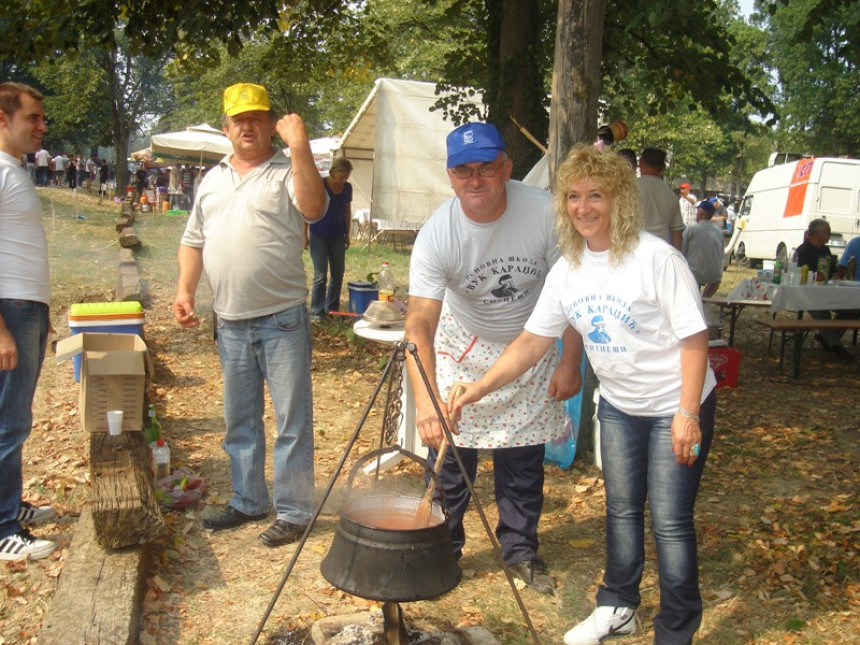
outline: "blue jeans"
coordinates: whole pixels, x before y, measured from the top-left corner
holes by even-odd
[[[274,314],[245,320],[228,321],[218,317],[218,346],[224,381],[224,408],[226,432],[222,446],[230,458],[234,496],[229,505],[248,515],[267,514],[269,507],[268,489],[265,478],[266,443],[264,421],[264,380],[268,385],[276,417],[276,435],[274,447],[273,500],[278,519],[301,525],[307,524],[314,510],[314,450],[311,373],[311,332],[306,306],[300,305]]]
[[[606,564],[603,582],[597,594],[597,605],[637,608],[640,603],[639,587],[645,560],[644,537],[644,513],[646,496],[649,500],[652,528],[656,542],[660,595],[660,610],[654,620],[656,644],[689,644],[701,621],[702,603],[698,580],[697,543],[694,522],[694,507],[700,481],[713,436],[716,396],[712,391],[700,408],[702,436],[700,454],[693,466],[677,464],[672,450],[671,433],[672,417],[638,417],[626,415],[602,398],[599,405],[600,440],[606,496]]]
[[[321,315],[334,311],[340,311],[340,297],[342,288],[345,265],[346,242],[345,237],[327,238],[321,237],[309,232],[309,249],[314,269],[314,274],[311,295],[311,314],[316,315]],[[331,275],[327,285],[327,274],[330,270]]]
[[[21,530],[21,526],[17,520],[22,494],[22,448],[32,429],[32,403],[45,353],[50,324],[48,306],[43,303],[22,300],[0,299],[0,313],[17,346],[17,364],[16,369],[0,371],[0,540]]]

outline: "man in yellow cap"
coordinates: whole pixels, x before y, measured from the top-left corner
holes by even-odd
[[[224,380],[225,450],[230,457],[234,496],[223,511],[202,521],[211,530],[227,529],[267,517],[269,511],[269,494],[265,479],[264,381],[268,385],[276,416],[273,498],[277,519],[259,538],[271,548],[292,542],[302,535],[311,517],[314,503],[310,323],[306,306],[307,284],[302,258],[305,223],[315,222],[325,214],[328,200],[312,154],[305,126],[298,114],[287,114],[279,119],[271,109],[266,89],[258,85],[240,82],[225,89],[222,127],[234,150],[208,172],[199,187],[178,252],[179,276],[173,311],[177,322],[184,327],[198,326],[201,318],[194,313],[195,294],[204,266],[211,285],[217,322],[217,339]],[[276,132],[290,150],[290,158],[272,144]]]

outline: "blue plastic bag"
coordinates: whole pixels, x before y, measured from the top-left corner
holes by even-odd
[[[545,444],[545,454],[544,463],[556,465],[563,469],[568,468],[574,460],[580,423],[582,400],[582,390],[580,392],[563,403],[568,418],[565,423],[565,430],[561,437]],[[583,381],[585,377],[585,358],[583,358],[580,368]]]

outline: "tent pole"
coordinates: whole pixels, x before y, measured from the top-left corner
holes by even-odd
[[[546,154],[547,148],[542,144],[523,126],[511,115],[509,113],[508,115],[511,120],[525,137],[540,149],[542,153]]]

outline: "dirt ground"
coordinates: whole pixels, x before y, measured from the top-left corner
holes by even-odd
[[[719,390],[717,431],[697,506],[704,616],[698,642],[723,644],[860,643],[860,511],[856,500],[859,487],[860,350],[852,346],[854,362],[840,363],[808,343],[804,353],[807,371],[799,382],[780,373],[776,356],[767,354],[768,334],[752,322],[758,312],[743,312],[735,342],[743,353],[739,386]],[[198,507],[166,514],[169,533],[152,546],[140,640],[145,644],[217,645],[250,642],[279,587],[296,547],[267,548],[257,539],[268,520],[217,534],[203,529],[200,521],[231,498],[228,463],[219,443],[223,433],[220,371],[210,324],[192,332],[176,327],[169,312],[174,285],[146,273],[146,339],[155,362],[155,381],[147,396],[157,404],[176,468],[183,464],[205,479],[208,491]],[[34,643],[70,549],[74,526],[89,493],[87,442],[77,417],[77,390],[70,365],[57,365],[49,354],[37,396],[33,434],[25,449],[25,495],[30,501],[52,503],[61,514],[57,522],[38,529],[35,533],[58,541],[61,547],[45,561],[0,564],[0,643]],[[604,563],[602,478],[590,455],[578,456],[571,469],[547,468],[545,509],[541,526],[541,553],[560,585],[557,596],[542,596],[524,589],[521,598],[543,643],[558,643],[566,630],[590,613]],[[372,393],[389,349],[354,337],[347,321],[315,326],[313,365],[317,492],[321,497]],[[502,643],[531,643],[524,621],[475,511],[468,514],[462,584],[439,599],[403,604],[404,616],[413,627],[446,629],[458,625],[482,625]],[[341,477],[275,603],[258,643],[293,643],[308,625],[322,617],[376,611],[378,605],[332,588],[318,570],[328,550],[344,485]],[[618,643],[650,643],[654,637],[651,621],[659,605],[653,546],[649,538],[648,559],[642,585],[641,632]],[[377,446],[383,410],[377,404],[367,419],[349,461]],[[483,462],[476,489],[492,525],[495,521],[489,462]],[[413,471],[395,470],[392,481],[416,479]],[[62,308],[56,308],[54,323],[63,338]],[[110,293],[90,292],[89,300],[110,299]],[[270,408],[266,426],[274,425]]]

